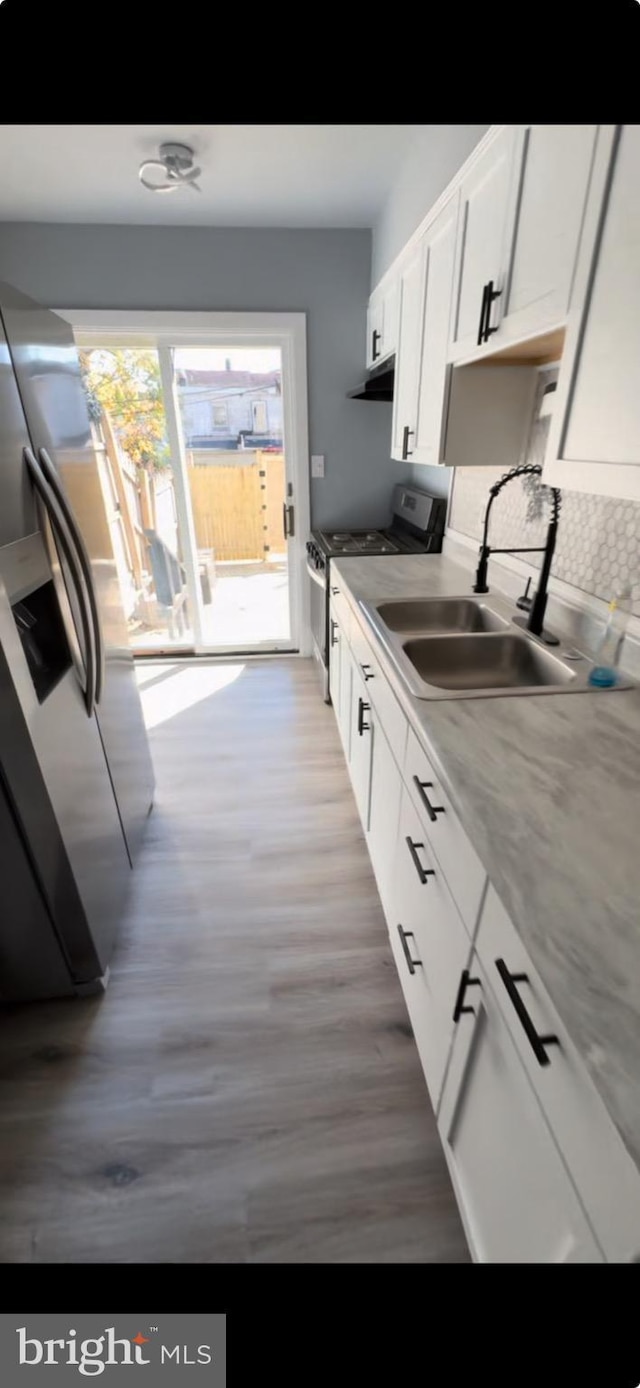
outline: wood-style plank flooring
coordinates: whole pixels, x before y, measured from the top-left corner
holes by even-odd
[[[388,938],[331,710],[322,703],[312,662],[284,659],[226,666],[145,666],[140,673],[157,776],[157,796],[105,997],[7,1008],[0,1016],[0,1260],[11,1262],[467,1262],[467,1250],[388,942]]]

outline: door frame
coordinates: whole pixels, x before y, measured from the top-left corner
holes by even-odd
[[[78,346],[106,344],[152,348],[158,351],[169,439],[174,465],[176,505],[180,527],[189,540],[185,564],[194,598],[194,654],[224,655],[236,653],[237,647],[222,647],[205,652],[201,639],[201,591],[194,562],[195,536],[190,494],[186,473],[181,425],[168,348],[184,346],[279,347],[282,359],[284,447],[287,473],[292,480],[295,511],[294,536],[289,541],[289,567],[291,630],[290,646],[279,646],[277,650],[308,656],[312,651],[308,584],[306,580],[306,541],[310,527],[310,503],[306,336],[306,313],[67,309],[54,310],[71,325]],[[273,649],[270,643],[254,647],[258,654]],[[220,344],[211,339],[225,339]]]

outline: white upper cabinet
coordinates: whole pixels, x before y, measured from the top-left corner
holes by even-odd
[[[369,370],[381,360],[383,353],[382,349],[384,310],[384,301],[382,293],[378,292],[370,298],[367,314],[366,364]]]
[[[399,291],[399,328],[394,390],[392,434],[392,457],[401,461],[410,460],[413,454],[417,418],[423,298],[425,244],[423,239],[410,256],[401,273]]]
[[[640,124],[620,127],[600,126],[591,189],[545,463],[544,481],[576,490],[640,500]]]
[[[598,130],[596,125],[533,125],[519,127],[518,131],[507,242],[511,245],[503,293],[500,300],[499,329],[489,338],[493,351],[507,340],[523,339],[564,323],[567,318]]]
[[[396,352],[398,336],[399,288],[398,277],[386,281],[374,291],[369,302],[367,317],[367,330],[366,363],[368,369],[373,368]]]
[[[498,296],[504,287],[505,237],[516,130],[515,126],[501,128],[462,182],[460,193],[456,278],[451,324],[450,359],[455,360],[473,355],[483,340],[491,341],[498,318]]]
[[[425,248],[420,359],[416,427],[412,461],[431,465],[440,463],[446,406],[448,371],[447,359],[454,270],[459,194],[455,194],[426,232]]]

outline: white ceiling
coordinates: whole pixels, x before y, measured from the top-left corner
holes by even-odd
[[[372,226],[380,212],[402,158],[421,126],[409,125],[0,125],[0,220],[191,225],[350,227]],[[146,191],[138,180],[138,167],[143,158],[156,157],[159,142],[173,139],[192,144],[202,170],[200,195],[189,189],[163,196]]]

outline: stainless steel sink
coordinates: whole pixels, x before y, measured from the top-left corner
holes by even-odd
[[[419,599],[393,600],[381,604],[376,608],[380,619],[392,631],[401,633],[421,631],[425,633],[488,632],[498,631],[508,627],[508,621],[490,609],[485,603],[467,598],[444,598],[431,600]]]
[[[590,659],[570,645],[550,648],[519,625],[526,620],[515,613],[506,599],[492,593],[490,603],[466,595],[429,599],[415,598],[360,602],[361,608],[411,695],[424,699],[460,699],[512,695],[593,691],[588,682]],[[615,688],[630,688],[634,682],[623,678]]]
[[[469,691],[504,690],[574,684],[577,678],[576,670],[519,633],[489,633],[415,638],[403,643],[404,653],[423,684],[450,691]]]

